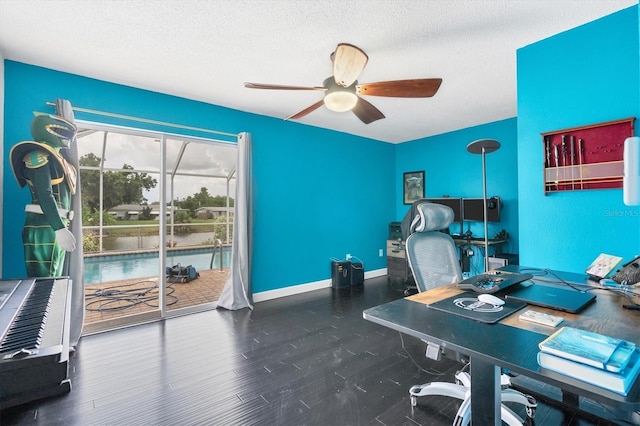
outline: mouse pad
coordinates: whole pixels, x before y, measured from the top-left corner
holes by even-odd
[[[526,306],[525,303],[513,301],[509,299],[505,300],[505,304],[500,306],[481,302],[477,298],[479,294],[474,292],[466,292],[461,294],[444,299],[428,305],[429,308],[435,309],[453,314],[484,323],[495,323]]]

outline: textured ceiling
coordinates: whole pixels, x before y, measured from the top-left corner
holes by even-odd
[[[321,92],[256,90],[243,87],[244,81],[307,86],[320,85],[333,71],[329,56],[339,42],[355,44],[368,54],[369,62],[358,80],[363,83],[401,79],[443,77],[442,87],[433,98],[408,99],[365,97],[387,116],[366,126],[351,113],[336,113],[322,107],[301,119],[301,123],[391,142],[401,142],[516,116],[516,49],[636,4],[637,0],[504,0],[348,0],[126,0],[0,0],[0,54],[9,59],[282,119],[301,110],[321,99]]]

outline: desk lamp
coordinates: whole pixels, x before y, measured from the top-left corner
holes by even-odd
[[[489,253],[488,248],[488,212],[487,201],[486,178],[486,162],[485,158],[486,154],[492,153],[500,148],[500,144],[497,140],[489,139],[481,139],[472,142],[467,145],[467,150],[469,153],[482,155],[482,166],[483,188],[483,204],[484,234],[484,246],[485,250],[484,255],[484,272],[489,271],[489,262],[488,257]]]

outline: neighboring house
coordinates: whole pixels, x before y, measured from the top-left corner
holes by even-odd
[[[145,206],[133,204],[123,204],[114,207],[108,210],[109,214],[114,216],[118,220],[137,220],[145,207]],[[158,219],[159,215],[158,205],[152,205],[150,214],[153,219]],[[174,208],[171,206],[167,206],[167,217],[170,219],[172,211],[177,212],[183,211],[187,211],[186,209]]]
[[[199,219],[216,219],[220,217],[226,216],[228,210],[230,216],[234,215],[233,214],[233,207],[201,207],[195,210],[195,217]]]
[[[171,218],[172,214],[178,213],[181,212],[188,212],[188,210],[187,209],[179,208],[174,206],[168,205],[166,208],[166,214],[167,218]],[[150,214],[152,218],[158,220],[160,214],[159,209],[159,205],[156,204],[151,206],[152,210],[151,210]]]
[[[137,220],[142,212],[143,206],[135,204],[123,204],[114,207],[108,210],[109,214],[114,216],[118,220]]]

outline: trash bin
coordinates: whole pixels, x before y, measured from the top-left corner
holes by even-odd
[[[358,262],[351,262],[350,269],[351,269],[350,274],[350,286],[360,286],[364,285],[364,268],[362,263]]]

